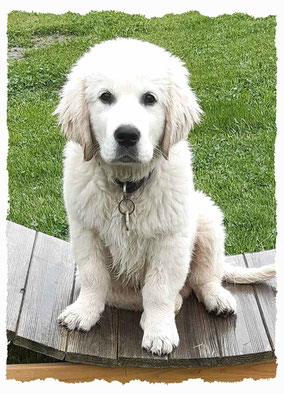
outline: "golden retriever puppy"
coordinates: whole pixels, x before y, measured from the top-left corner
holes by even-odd
[[[222,279],[238,283],[250,283],[268,279],[275,274],[274,265],[252,270],[226,265],[224,261],[224,244],[225,236],[222,213],[210,198],[194,188],[188,133],[199,120],[202,112],[194,93],[189,85],[187,69],[181,60],[164,49],[153,44],[133,39],[118,38],[95,45],[73,66],[61,95],[61,100],[55,112],[68,140],[65,150],[64,171],[64,198],[69,222],[72,253],[77,265],[81,288],[79,298],[59,316],[59,322],[69,329],[88,330],[96,324],[107,304],[122,308],[142,310],[141,325],[144,332],[142,347],[156,354],[168,354],[179,344],[179,337],[175,322],[175,314],[182,305],[182,301],[192,289],[208,311],[226,315],[236,313],[236,303],[229,291],[222,287]]]

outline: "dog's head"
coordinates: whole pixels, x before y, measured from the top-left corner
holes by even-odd
[[[201,111],[194,94],[188,84],[188,72],[181,60],[160,47],[146,42],[132,39],[115,39],[96,45],[75,64],[62,91],[61,100],[55,111],[59,116],[59,122],[67,138],[80,144],[83,148],[85,160],[90,160],[94,154],[99,154],[105,162],[113,164],[146,164],[152,160],[155,152],[160,152],[167,158],[172,145],[181,140],[186,139],[195,122],[199,122]]]

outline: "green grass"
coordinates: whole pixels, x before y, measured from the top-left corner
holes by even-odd
[[[58,93],[72,64],[93,44],[119,36],[139,38],[161,45],[183,59],[191,72],[191,83],[205,112],[202,121],[189,136],[194,154],[195,185],[211,196],[224,212],[227,232],[226,254],[234,254],[275,248],[276,234],[276,212],[274,166],[274,148],[276,132],[276,78],[275,17],[254,18],[244,14],[223,15],[213,18],[203,16],[196,12],[147,19],[140,15],[130,15],[118,12],[91,12],[86,15],[68,13],[61,15],[16,12],[10,13],[8,23],[9,48],[22,47],[24,58],[19,60],[9,60],[8,109],[9,147],[8,159],[10,207],[8,219],[54,236],[68,239],[68,227],[62,197],[62,152],[64,141],[52,113],[58,101]]]

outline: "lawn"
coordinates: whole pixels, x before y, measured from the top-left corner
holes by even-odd
[[[196,127],[189,137],[194,155],[194,170],[196,187],[203,190],[214,199],[224,212],[227,234],[226,251],[229,255],[275,248],[276,234],[276,211],[274,165],[274,148],[276,133],[276,78],[275,17],[254,18],[244,14],[223,15],[212,18],[193,12],[148,19],[140,15],[130,15],[118,12],[91,12],[86,15],[68,13],[61,15],[15,12],[9,14],[8,25],[9,61],[8,108],[9,150],[8,154],[9,192],[10,207],[8,219],[39,231],[64,239],[68,239],[68,228],[62,196],[62,153],[64,139],[52,114],[58,100],[58,93],[72,64],[93,44],[119,36],[139,38],[161,45],[183,59],[191,72],[191,84],[200,100],[204,114],[201,124]],[[9,361],[17,362],[13,356]]]

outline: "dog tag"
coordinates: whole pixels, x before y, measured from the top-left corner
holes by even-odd
[[[125,217],[125,223],[127,234],[129,237],[129,232],[130,228],[129,223],[130,225],[129,216],[129,212],[126,212]]]
[[[120,212],[125,218],[125,228],[126,226],[127,235],[129,235],[130,227],[130,215],[134,212],[135,208],[135,206],[134,202],[130,199],[126,197],[126,193],[124,193],[123,198],[119,203],[118,206],[118,208]]]

